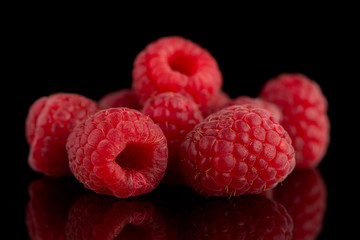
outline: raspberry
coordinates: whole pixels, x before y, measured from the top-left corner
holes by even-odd
[[[210,98],[210,100],[205,104],[207,105],[202,105],[201,104],[200,109],[204,117],[208,117],[207,116],[220,110],[226,106],[228,105],[231,100],[231,99],[228,94],[223,91],[220,91],[218,92]]]
[[[261,109],[245,105],[237,105],[228,107],[208,116],[205,120],[196,126],[185,138],[181,145],[181,149],[182,157],[180,163],[180,170],[183,175],[184,180],[197,192],[204,195],[227,196],[234,196],[249,193],[259,193],[265,190],[273,188],[287,176],[293,169],[295,165],[294,151],[291,143],[291,139],[281,125],[276,122],[269,114]]]
[[[240,105],[246,104],[248,105],[252,105],[255,107],[262,108],[267,111],[273,116],[276,121],[281,122],[282,118],[282,114],[281,111],[276,105],[266,101],[260,98],[251,98],[247,96],[240,96],[230,101],[227,105],[227,106]]]
[[[139,102],[137,95],[130,89],[122,89],[117,91],[111,92],[105,95],[100,99],[98,103],[101,108],[104,109],[108,108],[125,107],[133,109],[139,110],[142,108]]]
[[[283,74],[274,79],[270,79],[263,87],[260,96],[267,101],[274,103],[281,109],[283,116],[281,123],[288,132],[292,140],[294,148],[296,152],[296,167],[303,168],[316,167],[320,162],[324,156],[328,148],[329,140],[330,123],[327,114],[327,99],[323,94],[318,84],[312,80],[301,74]]]
[[[145,103],[142,113],[150,117],[153,121],[159,125],[167,139],[169,152],[168,165],[168,170],[172,172],[178,172],[178,167],[180,144],[187,133],[191,131],[194,127],[196,125],[203,120],[202,114],[195,103],[190,99],[185,97],[178,93],[169,92],[165,92],[148,99]]]
[[[68,215],[68,220],[65,231],[68,240],[86,240],[90,239],[94,240],[115,239],[150,239],[159,240],[166,239],[166,233],[165,224],[162,216],[157,210],[152,203],[148,202],[133,201],[119,200],[93,194],[89,194],[81,197],[72,205]]]
[[[218,67],[216,60],[211,56],[209,52],[197,44],[189,40],[176,36],[170,36],[161,38],[147,45],[145,49],[138,54],[134,62],[133,73],[132,72],[133,80],[132,87],[139,96],[141,102],[145,102],[150,96],[163,92],[179,92],[186,96],[188,95],[192,96],[195,102],[202,105],[206,103],[220,88],[222,84],[222,75]]]
[[[126,108],[112,108],[101,110],[85,121],[79,124],[69,136],[66,147],[68,152],[70,169],[76,178],[88,188],[98,193],[111,195],[123,198],[135,196],[152,191],[158,185],[164,174],[167,166],[168,151],[166,139],[161,129],[148,117],[135,110]]]
[[[319,171],[315,169],[296,169],[286,180],[282,185],[274,189],[274,199],[284,205],[288,211],[294,222],[293,240],[305,240],[316,239],[322,229],[327,202],[327,191],[325,183]]]
[[[293,222],[290,216],[282,205],[263,196],[259,195],[250,195],[239,198],[234,198],[229,200],[221,199],[212,200],[199,204],[190,211],[189,215],[179,230],[180,238],[185,240],[216,239],[284,239],[288,240],[292,239]]]
[[[58,93],[47,97],[43,97],[34,102],[32,106],[30,107],[26,121],[26,138],[31,148],[29,154],[28,163],[33,170],[43,173],[49,176],[59,176],[71,174],[68,163],[67,153],[65,147],[67,138],[69,134],[75,126],[89,115],[98,111],[98,106],[94,101],[78,94],[64,93]]]

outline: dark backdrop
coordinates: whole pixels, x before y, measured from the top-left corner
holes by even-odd
[[[9,212],[7,224],[18,229],[18,233],[26,239],[27,235],[24,220],[25,205],[29,198],[27,188],[30,182],[43,176],[32,171],[27,164],[28,146],[25,140],[24,123],[29,106],[38,98],[56,92],[72,92],[81,94],[96,100],[112,90],[131,87],[131,71],[134,58],[148,43],[162,36],[179,35],[192,40],[207,49],[217,60],[223,75],[224,82],[223,89],[232,97],[243,95],[256,97],[265,81],[284,72],[300,72],[319,83],[329,102],[329,115],[331,122],[331,141],[326,157],[319,167],[328,187],[328,210],[325,217],[324,230],[320,239],[325,239],[330,236],[341,235],[351,230],[347,214],[353,211],[352,196],[357,181],[351,171],[359,157],[355,155],[358,150],[352,147],[348,132],[354,136],[357,122],[356,107],[359,101],[352,100],[350,90],[357,87],[355,82],[358,77],[349,72],[358,69],[355,59],[351,60],[356,54],[356,50],[354,30],[336,22],[302,23],[287,24],[282,21],[272,24],[266,22],[253,26],[234,21],[219,24],[202,20],[191,25],[177,24],[170,27],[163,24],[146,22],[130,24],[109,22],[105,21],[98,24],[84,21],[69,21],[25,18],[16,23],[16,28],[9,28],[6,61],[5,70],[7,74],[3,79],[3,94],[5,105],[10,108],[3,116],[5,129],[12,131],[6,134],[7,138],[4,153],[11,153],[2,160],[6,163],[3,169],[5,189],[2,196],[5,201],[4,208]]]

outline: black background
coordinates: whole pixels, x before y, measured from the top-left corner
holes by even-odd
[[[29,198],[27,190],[29,183],[43,175],[33,172],[27,165],[28,146],[25,140],[24,124],[29,106],[38,98],[57,92],[69,92],[78,93],[97,100],[105,94],[118,89],[131,87],[131,76],[132,64],[136,55],[149,43],[163,36],[178,35],[188,38],[206,48],[216,59],[223,74],[223,89],[232,97],[243,95],[256,97],[265,81],[284,72],[300,72],[315,80],[321,87],[329,102],[329,115],[331,123],[331,142],[327,153],[319,168],[326,182],[328,190],[328,209],[326,213],[323,232],[319,239],[326,239],[330,236],[342,236],[352,231],[352,220],[348,217],[354,214],[358,181],[354,172],[358,158],[358,151],[351,136],[356,134],[358,121],[358,104],[351,90],[357,87],[358,76],[353,73],[358,69],[358,54],[355,36],[356,28],[350,27],[353,20],[327,16],[315,22],[299,20],[282,19],[273,23],[265,19],[257,23],[256,18],[223,20],[221,23],[219,17],[209,16],[195,20],[188,24],[184,22],[176,23],[162,19],[156,21],[149,18],[136,22],[133,17],[123,19],[109,18],[89,21],[85,18],[71,18],[67,15],[60,14],[53,18],[49,12],[47,16],[27,15],[13,20],[11,25],[6,26],[4,75],[2,83],[4,111],[2,115],[5,142],[2,175],[4,187],[2,196],[6,219],[5,224],[16,230],[20,240],[28,238],[24,220],[25,205]]]

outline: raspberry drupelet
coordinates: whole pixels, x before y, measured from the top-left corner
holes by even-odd
[[[260,193],[268,189],[274,188],[278,183],[284,180],[293,169],[295,165],[295,161],[294,150],[291,144],[291,140],[288,134],[278,122],[264,110],[245,105],[237,105],[228,107],[208,116],[205,120],[197,125],[185,138],[181,145],[181,149],[180,170],[186,183],[197,192],[203,195],[226,196],[235,196],[250,193]]]
[[[146,48],[137,55],[134,64],[132,75],[133,77],[132,88],[138,95],[142,104],[151,96],[164,92],[177,92],[186,96],[188,95],[192,97],[196,103],[202,105],[206,104],[213,95],[218,92],[222,84],[222,75],[215,59],[208,51],[197,44],[184,38],[177,36],[170,36],[161,38],[147,45]]]
[[[34,170],[49,176],[55,177],[72,174],[69,169],[67,153],[65,147],[67,138],[69,134],[77,124],[92,114],[99,110],[96,102],[81,95],[70,93],[59,93],[40,98],[33,103],[29,110],[26,121],[26,137],[27,141],[30,146],[30,151],[28,159],[29,166]]]
[[[135,110],[126,108],[112,108],[101,110],[85,121],[79,124],[69,136],[66,147],[68,152],[70,169],[76,178],[86,187],[100,194],[105,194],[123,198],[140,195],[151,191],[158,185],[164,174],[167,166],[168,151],[166,138],[158,125],[153,122],[150,118]]]

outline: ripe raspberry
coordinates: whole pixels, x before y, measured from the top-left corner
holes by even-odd
[[[282,114],[281,111],[276,105],[266,101],[260,98],[252,98],[245,96],[240,96],[230,101],[227,105],[227,106],[240,105],[246,104],[248,105],[252,105],[255,107],[261,108],[267,111],[268,111],[269,114],[272,115],[277,122],[281,122],[282,118]]]
[[[322,229],[327,202],[327,191],[325,183],[319,171],[315,169],[296,169],[286,180],[282,185],[274,189],[274,199],[284,205],[288,211],[294,222],[293,240],[311,240],[316,239]]]
[[[301,168],[316,167],[321,161],[327,150],[330,136],[329,137],[330,123],[327,114],[327,101],[318,84],[301,74],[283,74],[276,78],[269,80],[264,86],[261,92],[260,96],[267,101],[274,103],[282,110],[283,119],[281,123],[288,132],[292,140],[294,148],[296,152],[296,166]]]
[[[210,100],[205,104],[207,105],[202,105],[201,104],[200,109],[204,117],[208,117],[207,116],[220,110],[226,106],[228,105],[231,100],[230,96],[226,93],[223,91],[221,90],[218,92],[210,98]]]
[[[188,95],[192,96],[195,102],[199,104],[205,104],[220,88],[222,84],[222,75],[218,67],[216,60],[211,56],[209,52],[197,44],[189,40],[176,36],[162,37],[156,41],[151,43],[141,52],[137,56],[134,62],[133,75],[133,83],[132,87],[139,96],[141,102],[145,102],[150,96],[163,92],[178,92],[184,95]]]
[[[79,124],[69,136],[66,147],[68,152],[70,169],[76,178],[88,188],[98,193],[111,195],[123,198],[135,196],[152,191],[158,185],[164,174],[167,166],[167,162],[168,152],[166,139],[161,129],[148,117],[135,110],[126,108],[111,108],[109,109],[101,110],[85,121]]]
[[[228,107],[208,116],[205,120],[196,126],[185,138],[181,145],[181,149],[182,157],[180,161],[180,170],[183,175],[184,180],[196,191],[204,195],[227,196],[234,196],[249,193],[259,193],[263,191],[274,187],[285,178],[293,169],[295,165],[294,151],[291,145],[291,140],[286,131],[266,112],[261,109],[245,105],[238,105]]]
[[[26,121],[26,138],[31,148],[29,154],[28,163],[33,170],[43,173],[49,176],[59,176],[71,174],[68,163],[67,153],[65,147],[67,138],[69,134],[76,125],[91,114],[96,112],[99,108],[95,102],[81,95],[68,93],[58,93],[47,97],[43,97],[34,102],[32,106],[30,107]]]
[[[165,224],[162,215],[157,210],[152,203],[148,202],[133,201],[119,200],[93,194],[89,194],[81,197],[72,205],[68,215],[68,220],[65,231],[68,240],[101,240],[124,239],[138,239],[161,240],[166,239],[166,233]]]
[[[169,92],[165,92],[148,99],[145,103],[142,113],[150,117],[153,121],[159,125],[167,139],[169,152],[168,165],[168,170],[174,172],[178,172],[178,166],[180,145],[185,135],[193,129],[195,125],[196,125],[203,120],[201,113],[196,104],[190,99],[178,93]]]
[[[237,239],[249,240],[256,239],[281,239],[288,240],[292,239],[293,222],[286,210],[282,205],[263,196],[259,195],[249,195],[243,197],[230,199],[230,201],[218,199],[205,202],[195,206],[179,229],[180,239],[186,240],[215,239],[224,239],[228,240]]]
[[[139,110],[142,108],[139,102],[137,95],[130,89],[122,89],[117,91],[111,92],[103,96],[98,102],[99,106],[103,109],[109,108],[124,107]]]

